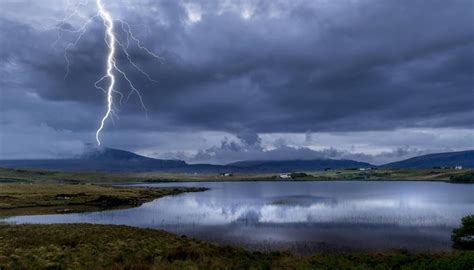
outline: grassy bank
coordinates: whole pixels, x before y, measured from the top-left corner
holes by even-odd
[[[470,251],[459,251],[442,253],[418,254],[403,252],[334,254],[316,254],[312,256],[300,257],[287,253],[275,252],[271,253],[249,252],[239,248],[223,247],[156,230],[135,228],[124,226],[76,224],[59,224],[55,225],[0,225],[0,269],[101,269],[261,269],[460,269],[471,269],[474,265],[474,253]]]
[[[137,206],[141,204],[163,196],[178,194],[184,192],[202,191],[206,189],[198,188],[148,188],[102,186],[90,184],[79,184],[75,185],[67,184],[36,184],[0,184],[0,216],[58,213],[93,211]]]
[[[121,182],[139,182],[198,181],[267,181],[280,180],[278,173],[251,173],[241,174],[237,173],[227,177],[214,174],[167,173],[159,172],[127,173],[110,173],[80,172],[81,173],[32,170],[0,168],[0,183],[62,183],[67,184],[90,183],[101,183],[103,184]],[[298,177],[292,180],[312,181],[331,180],[395,180],[418,181],[449,181],[467,175],[472,175],[473,170],[433,169],[378,169],[376,170],[363,171],[353,170],[333,170],[327,171],[305,172],[306,176]]]
[[[450,182],[455,183],[474,183],[474,171],[473,170],[460,174],[452,175],[450,178]]]

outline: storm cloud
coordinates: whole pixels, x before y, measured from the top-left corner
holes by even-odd
[[[139,1],[103,1],[114,15],[129,22],[143,44],[160,56],[160,60],[150,57],[136,45],[131,45],[130,54],[134,61],[157,82],[150,81],[131,65],[123,53],[118,54],[118,63],[130,76],[142,93],[147,110],[147,118],[135,95],[125,104],[117,104],[119,119],[106,125],[105,145],[135,150],[157,156],[176,154],[193,161],[229,161],[245,159],[272,159],[329,157],[373,160],[375,156],[389,160],[431,151],[468,149],[473,147],[472,132],[474,125],[474,35],[473,18],[474,2],[468,1],[322,1]],[[37,136],[30,136],[31,140],[45,145],[32,156],[57,156],[65,151],[44,152],[43,148],[54,147],[55,138],[71,142],[72,147],[64,153],[74,152],[79,142],[93,141],[93,133],[104,110],[104,94],[94,87],[94,82],[102,76],[106,51],[103,26],[99,19],[92,22],[83,38],[76,45],[69,48],[70,71],[67,78],[64,48],[78,36],[56,28],[78,29],[83,21],[81,17],[73,18],[69,24],[59,24],[54,20],[65,16],[64,3],[57,1],[39,2],[29,1],[3,1],[0,16],[1,106],[2,158],[17,156],[23,144],[16,134],[27,134],[39,129]],[[388,141],[374,146],[373,140],[379,134],[392,134],[386,138],[394,138],[428,129],[430,134],[453,134],[446,145],[426,145],[422,141],[400,140],[395,145]],[[186,149],[165,147],[163,136],[181,133],[182,139],[213,132],[221,135],[188,145]],[[351,140],[341,134],[365,134],[366,143],[374,148],[353,149],[358,146],[338,147]],[[312,138],[311,134],[329,136],[335,132],[341,141],[326,142]],[[288,143],[290,134],[306,135],[306,141],[294,146]],[[94,15],[94,2],[81,8],[84,16]],[[122,79],[117,86],[126,93],[130,90]],[[288,134],[285,140],[276,141],[276,134]],[[467,137],[462,146],[456,142]],[[125,33],[117,31],[123,41]]]

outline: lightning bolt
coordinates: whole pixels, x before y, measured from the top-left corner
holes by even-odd
[[[132,81],[116,60],[117,51],[121,52],[126,56],[127,60],[132,67],[152,82],[157,82],[137,64],[133,60],[128,51],[131,43],[135,44],[137,48],[143,51],[151,57],[161,60],[159,56],[143,46],[139,39],[133,34],[132,25],[121,19],[114,19],[110,12],[105,7],[102,0],[95,0],[95,4],[97,13],[87,18],[79,12],[80,8],[88,5],[88,0],[83,1],[74,6],[74,10],[69,14],[59,21],[58,34],[57,40],[53,44],[54,49],[61,38],[61,33],[66,32],[77,35],[73,42],[66,44],[64,51],[64,56],[66,63],[66,67],[65,80],[70,73],[70,61],[68,56],[68,52],[72,47],[76,46],[87,31],[88,26],[94,22],[97,18],[101,18],[105,30],[104,41],[107,47],[106,66],[106,73],[98,80],[94,84],[95,88],[103,91],[106,96],[106,110],[95,133],[95,138],[99,147],[101,144],[100,136],[108,119],[114,120],[114,116],[118,118],[115,112],[114,93],[120,97],[119,102],[121,105],[124,97],[123,93],[116,89],[117,75],[126,81],[130,90],[125,101],[127,102],[132,94],[136,94],[141,105],[147,117],[147,109],[144,103],[143,98],[138,88],[134,85]],[[86,21],[81,27],[75,29],[64,29],[63,25],[66,25],[67,21],[76,16]],[[116,29],[125,34],[126,40],[122,42],[116,35]],[[67,11],[71,2],[67,1],[66,9]],[[101,85],[104,81],[108,81],[105,87]]]
[[[99,147],[101,145],[100,134],[104,127],[106,121],[109,117],[112,112],[113,100],[113,94],[115,83],[115,77],[113,71],[114,68],[116,68],[115,59],[115,44],[116,40],[114,32],[114,24],[111,16],[104,8],[101,0],[97,0],[96,2],[99,14],[103,20],[104,24],[106,28],[106,43],[109,49],[107,57],[107,68],[105,77],[110,79],[110,82],[106,92],[107,96],[107,110],[101,121],[100,125],[96,132],[96,140]],[[101,80],[104,78],[102,76]]]

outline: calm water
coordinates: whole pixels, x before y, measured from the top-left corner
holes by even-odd
[[[452,229],[460,224],[461,217],[474,213],[474,185],[455,184],[428,182],[384,182],[343,181],[339,182],[248,182],[139,184],[142,186],[202,186],[210,188],[209,191],[165,197],[132,209],[74,214],[11,217],[2,221],[14,223],[83,223],[122,224],[140,227],[158,228],[208,241],[241,246],[255,250],[287,249],[300,253],[311,252],[317,250],[382,250],[400,248],[415,250],[441,250],[450,249],[450,234]]]

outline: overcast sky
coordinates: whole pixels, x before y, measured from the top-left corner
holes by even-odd
[[[103,145],[137,152],[151,157],[184,159],[189,162],[223,163],[246,159],[349,158],[378,164],[431,152],[474,149],[474,0],[383,1],[375,0],[239,1],[223,0],[161,1],[103,0],[104,5],[114,18],[127,21],[141,44],[161,58],[154,59],[132,41],[129,47],[130,58],[155,81],[150,80],[130,63],[124,53],[118,50],[117,63],[141,92],[147,111],[142,109],[137,95],[132,94],[128,102],[119,103],[119,95],[115,95],[117,117],[106,124],[102,137]],[[91,20],[81,39],[74,46],[67,45],[77,39],[83,24],[97,12],[95,1],[47,1],[1,0],[0,5],[0,159],[70,157],[79,154],[89,142],[95,144],[95,132],[105,111],[106,96],[93,85],[105,72],[106,46],[104,42],[104,25],[99,17]],[[119,42],[125,42],[126,36],[116,20],[116,35]],[[130,90],[123,79],[119,79],[117,89],[127,94]],[[65,50],[70,63],[68,76]]]

